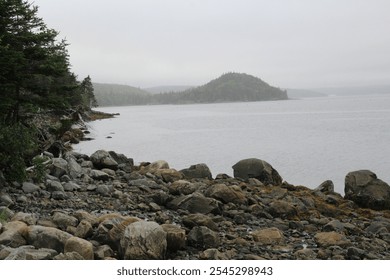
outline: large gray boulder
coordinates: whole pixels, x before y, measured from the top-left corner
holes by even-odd
[[[193,165],[188,168],[179,171],[182,172],[185,178],[192,179],[212,179],[212,174],[209,168],[206,164],[203,163],[199,164]]]
[[[250,159],[245,159],[238,162],[232,167],[234,171],[234,177],[244,179],[246,180],[250,178],[255,178],[259,180],[266,185],[270,184],[273,185],[280,185],[283,180],[279,174],[270,164],[263,160],[254,158],[248,158]]]
[[[368,208],[376,210],[381,210],[390,209],[390,186],[385,182],[377,178],[376,174],[371,171],[367,170],[360,170],[348,173],[345,178],[345,198],[353,201],[361,207]]]
[[[99,169],[107,168],[110,169],[115,170],[118,168],[118,164],[110,154],[110,153],[104,150],[99,150],[92,154],[90,158],[94,166]]]
[[[137,260],[148,259],[164,259],[167,248],[167,234],[160,225],[154,222],[139,221],[131,224],[126,228],[123,236],[120,242],[121,248],[122,253],[123,251],[123,258],[128,260],[133,259]]]

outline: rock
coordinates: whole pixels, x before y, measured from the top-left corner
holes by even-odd
[[[7,194],[0,194],[0,206],[3,206],[8,207],[14,204],[14,202],[11,197]],[[1,186],[0,188],[1,190]]]
[[[35,214],[25,213],[21,212],[17,212],[12,218],[11,221],[19,221],[24,223],[27,225],[35,225],[37,222],[37,218]]]
[[[84,260],[84,258],[78,253],[74,251],[70,252],[64,253],[61,253],[53,258],[55,260]]]
[[[110,169],[115,170],[118,168],[118,164],[108,152],[104,150],[99,150],[92,154],[90,158],[95,167],[99,169],[107,168]]]
[[[197,213],[199,214],[191,214],[183,217],[183,224],[191,229],[196,226],[205,226],[214,231],[219,231],[219,229],[218,227],[211,218],[205,215],[201,214]]]
[[[227,260],[229,259],[225,254],[214,248],[210,248],[212,249],[208,249],[200,253],[199,258],[202,260]]]
[[[297,260],[315,260],[317,256],[317,255],[312,249],[304,248],[306,249],[302,249],[295,252],[294,255]]]
[[[9,255],[4,259],[7,260],[50,260],[54,258],[58,253],[54,250],[45,248],[37,249],[36,249],[32,246],[22,246],[15,249],[11,251]]]
[[[102,245],[97,248],[96,249],[94,253],[94,258],[97,260],[102,260],[113,257],[114,256],[114,252],[111,248],[110,246],[106,245]]]
[[[251,232],[251,234],[255,242],[262,245],[268,245],[283,244],[285,240],[285,238],[282,232],[278,229],[274,227],[270,228],[260,229]]]
[[[88,222],[94,227],[96,227],[99,223],[98,218],[95,216],[83,210],[78,210],[72,214],[72,215],[80,221],[84,221],[84,220]]]
[[[65,159],[61,158],[54,158],[52,159],[52,163],[50,166],[50,175],[55,176],[53,177],[59,178],[64,175],[68,173],[68,163]]]
[[[315,235],[314,238],[319,247],[326,247],[335,246],[346,247],[350,245],[351,245],[351,243],[346,237],[344,234],[338,233],[333,231],[331,232],[320,232]]]
[[[185,230],[176,225],[170,224],[162,224],[161,226],[163,230],[167,233],[167,238],[166,236],[167,242],[167,250],[171,252],[175,252],[181,249],[185,246],[186,240],[186,234]]]
[[[93,170],[90,171],[90,177],[94,179],[95,180],[107,181],[111,179],[111,176],[110,176],[106,173],[102,171],[93,169]]]
[[[61,183],[57,181],[48,180],[47,179],[46,184],[47,191],[52,192],[58,191],[63,192],[64,192],[64,189]]]
[[[11,221],[13,222],[9,222],[4,225],[3,231],[0,235],[0,244],[12,247],[14,248],[22,246],[27,244],[27,243],[24,237],[27,231],[27,225],[24,223],[20,221]]]
[[[333,231],[338,232],[343,232],[345,227],[343,223],[336,219],[333,220],[326,224],[323,228],[324,231],[329,232]]]
[[[167,246],[167,234],[160,225],[154,222],[139,221],[131,224],[126,227],[124,234],[120,242],[121,248],[123,255],[124,259],[133,259],[137,260],[148,259],[164,259]]]
[[[227,203],[231,202],[237,204],[244,204],[248,201],[247,200],[244,193],[237,187],[238,188],[234,188],[231,186],[227,186],[224,184],[218,184],[211,186],[205,191],[205,195],[219,200],[223,202],[223,203]]]
[[[40,190],[40,187],[32,183],[26,182],[24,182],[22,188],[23,192],[26,193],[32,193],[36,192]]]
[[[98,185],[96,189],[96,192],[101,195],[103,196],[107,196],[107,197],[111,195],[111,194],[114,190],[114,187],[111,185]]]
[[[183,173],[184,177],[190,179],[212,179],[212,175],[210,170],[208,166],[206,164],[202,163],[200,164],[193,165],[186,169],[180,170],[181,173]]]
[[[375,210],[383,210],[390,209],[390,187],[388,184],[377,178],[376,174],[368,170],[359,170],[347,174],[345,180],[345,198],[353,201],[361,207],[374,209]]]
[[[276,200],[272,202],[271,202],[269,206],[268,212],[274,217],[286,218],[289,219],[293,218],[297,216],[297,211],[295,207],[289,203],[285,201],[281,200]]]
[[[205,197],[204,195],[198,192],[185,196],[178,197],[169,202],[167,206],[172,209],[183,209],[188,211],[191,213],[200,213],[205,214],[212,213],[217,214],[221,212],[221,203],[214,199]]]
[[[168,183],[171,183],[182,179],[183,177],[182,173],[181,173],[174,169],[162,169],[155,172],[155,175],[162,177],[163,180]]]
[[[76,191],[81,189],[81,187],[77,184],[74,182],[71,181],[69,182],[64,183],[63,187],[64,189],[64,191],[71,192]]]
[[[76,227],[80,221],[76,220],[78,219],[67,214],[62,212],[57,211],[53,213],[52,220],[60,229],[64,230],[69,226]]]
[[[78,225],[74,234],[77,237],[84,238],[84,239],[89,237],[92,236],[93,232],[93,228],[91,224],[91,223],[86,220],[82,220]]]
[[[67,240],[73,236],[70,234],[55,228],[46,227],[38,225],[32,225],[34,226],[29,226],[27,230],[26,237],[28,244],[32,245],[37,248],[47,248],[55,250],[59,253],[64,251],[64,247]]]
[[[64,248],[64,253],[75,252],[79,253],[85,260],[93,260],[94,258],[93,246],[91,242],[88,241],[78,237],[70,237],[66,242]]]
[[[167,162],[163,160],[158,160],[160,161],[156,161],[142,168],[141,169],[140,173],[143,174],[149,173],[154,174],[158,171],[164,169],[168,169],[170,168],[168,163]]]
[[[255,178],[259,180],[266,185],[270,184],[273,185],[280,185],[283,181],[281,176],[279,174],[270,164],[265,161],[259,159],[253,158],[245,159],[238,162],[233,166],[234,174],[234,178],[240,178],[246,180],[250,178]]]
[[[319,191],[323,193],[335,192],[334,191],[334,185],[333,181],[329,180],[327,180],[325,181],[318,186],[318,187],[313,190],[315,191]]]
[[[134,163],[133,159],[127,157],[123,154],[119,154],[113,151],[109,151],[110,156],[119,164],[117,165],[125,165],[131,167],[135,164]]]
[[[55,200],[66,200],[68,197],[65,192],[61,191],[53,191],[51,194],[51,198]]]
[[[196,187],[195,184],[192,183],[185,180],[178,180],[169,185],[168,187],[169,193],[173,194],[174,195],[179,195],[181,194],[188,195],[196,191]]]
[[[210,229],[204,226],[195,226],[189,233],[187,237],[188,241],[188,244],[193,246],[197,248],[203,249],[214,248],[218,247],[220,243],[220,239],[218,233],[213,231]]]
[[[68,166],[68,170],[69,176],[73,179],[79,178],[83,172],[82,167],[77,162],[73,156],[67,156],[66,161],[67,159]]]

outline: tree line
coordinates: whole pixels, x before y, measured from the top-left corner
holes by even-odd
[[[68,110],[82,111],[87,110],[96,105],[91,78],[87,77],[80,82],[70,68],[69,58],[66,41],[57,39],[59,33],[55,30],[48,28],[43,19],[38,16],[38,7],[23,0],[0,0],[0,7],[0,145],[0,172],[10,180],[22,179],[25,175],[24,168],[33,151],[39,150],[37,139],[39,133],[29,120],[36,114],[48,112],[59,115]]]

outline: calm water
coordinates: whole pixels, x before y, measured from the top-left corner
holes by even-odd
[[[280,173],[284,180],[295,185],[304,185],[313,189],[327,179],[333,180],[337,192],[344,194],[344,178],[348,172],[361,169],[370,169],[380,178],[390,184],[390,95],[374,95],[369,96],[330,97],[297,100],[241,103],[186,105],[171,105],[128,107],[114,107],[98,108],[102,111],[120,113],[116,118],[90,123],[90,130],[95,140],[76,145],[75,150],[89,155],[99,149],[113,150],[132,158],[135,162],[165,160],[174,168],[179,170],[197,163],[206,163],[210,168],[214,176],[220,173],[233,174],[231,166],[241,159],[254,157],[266,160]]]

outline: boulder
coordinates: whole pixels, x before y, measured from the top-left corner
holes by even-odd
[[[24,182],[22,188],[23,192],[26,193],[32,193],[36,192],[40,190],[40,187],[32,183],[26,182]]]
[[[278,229],[274,227],[271,228],[259,229],[252,232],[251,234],[255,242],[262,245],[268,245],[283,244],[285,240],[283,233]]]
[[[196,190],[196,185],[192,183],[185,180],[179,180],[174,182],[168,186],[169,193],[175,195],[179,195],[181,194],[188,195],[195,192]]]
[[[176,225],[170,224],[162,224],[161,226],[163,229],[167,234],[167,249],[168,251],[175,252],[181,249],[185,246],[186,240],[186,234],[185,230]]]
[[[314,238],[319,247],[326,247],[335,246],[346,247],[351,245],[351,243],[346,237],[344,234],[338,233],[333,231],[331,232],[320,232],[315,235]]]
[[[65,254],[69,252],[76,252],[80,254],[85,260],[93,260],[94,258],[93,246],[91,242],[88,241],[78,237],[71,237],[65,242],[64,251]]]
[[[160,176],[165,182],[170,183],[180,180],[184,176],[180,172],[174,169],[163,169],[156,171],[154,174]]]
[[[106,245],[102,245],[98,247],[97,247],[94,253],[94,258],[98,260],[102,260],[113,257],[114,256],[114,252],[111,248],[110,246]]]
[[[16,248],[17,247],[22,246],[27,244],[27,243],[24,237],[26,233],[27,229],[27,225],[24,223],[20,221],[11,221],[13,222],[9,222],[4,225],[3,231],[0,235],[0,244]]]
[[[47,248],[55,250],[60,253],[64,251],[64,247],[67,240],[72,237],[72,235],[59,229],[37,225],[32,225],[34,226],[29,226],[27,230],[26,237],[28,244],[32,245],[37,248]]]
[[[290,219],[296,217],[298,213],[297,209],[292,204],[282,200],[275,200],[269,204],[269,208],[268,211],[273,217],[277,217]]]
[[[235,188],[231,186],[227,186],[224,184],[218,184],[210,186],[205,192],[205,195],[216,199],[222,201],[223,203],[227,203],[231,202],[235,204],[244,204],[248,201],[247,200],[244,193],[239,188]]]
[[[128,260],[133,259],[137,260],[148,259],[164,259],[167,248],[167,234],[160,225],[154,222],[139,221],[131,224],[125,228],[124,234],[121,240],[120,239],[121,250],[123,254],[123,258]]]
[[[376,174],[368,170],[361,170],[348,173],[345,178],[345,198],[353,201],[359,206],[364,208],[368,208],[376,210],[385,210],[390,209],[390,186],[385,182],[377,178]]]
[[[99,150],[92,154],[90,158],[94,166],[99,169],[107,168],[110,169],[115,170],[118,168],[118,164],[110,154],[110,153],[104,150]]]
[[[112,177],[106,173],[100,170],[96,170],[94,169],[90,171],[90,174],[91,178],[92,178],[96,180],[107,181],[111,179]]]
[[[52,159],[52,163],[50,166],[50,175],[59,178],[64,175],[68,173],[68,163],[65,159],[61,158],[54,158]]]
[[[318,186],[318,187],[313,190],[315,191],[319,191],[323,193],[335,192],[334,191],[334,185],[333,181],[329,180],[327,180],[325,181]]]
[[[57,227],[63,230],[64,230],[69,226],[75,227],[77,226],[79,222],[78,219],[65,213],[58,211],[54,212],[54,213],[52,217],[52,221],[57,225]]]
[[[77,237],[83,238],[87,238],[91,236],[93,233],[93,228],[90,222],[86,220],[82,220],[77,226],[76,230],[74,234]]]
[[[214,231],[218,231],[219,229],[215,222],[212,219],[212,218],[203,214],[198,213],[196,214],[191,214],[183,217],[183,221],[182,219],[184,225],[191,229],[196,226],[205,226]]]
[[[154,174],[159,170],[165,169],[169,169],[170,168],[168,163],[166,161],[162,160],[159,160],[152,163],[141,168],[141,169],[140,173],[143,174],[150,173]]]
[[[20,221],[28,225],[35,225],[37,222],[37,218],[35,214],[19,212],[12,217],[11,221]]]
[[[178,209],[183,209],[188,211],[191,213],[197,213],[206,214],[210,213],[219,214],[221,211],[221,202],[218,201],[212,198],[205,197],[204,195],[198,192],[195,192],[189,195],[179,197],[174,199],[167,204],[168,207],[175,210]]]
[[[187,239],[188,237],[188,244],[197,248],[204,249],[214,248],[218,247],[220,243],[220,239],[218,233],[204,226],[195,226],[189,233]]]
[[[250,159],[245,159],[238,162],[233,166],[234,174],[234,178],[240,178],[246,180],[250,178],[255,178],[259,180],[266,185],[270,184],[273,185],[280,185],[283,180],[279,174],[270,164],[263,160],[254,158],[248,158]]]
[[[67,156],[66,161],[67,159],[68,165],[68,172],[70,177],[74,179],[75,179],[81,176],[82,172],[83,172],[81,167],[79,163],[77,162],[73,156]]]
[[[207,179],[211,180],[212,178],[212,174],[209,168],[206,164],[200,163],[202,164],[199,164],[193,165],[186,169],[180,170],[181,173],[183,173],[184,177],[190,179]]]

